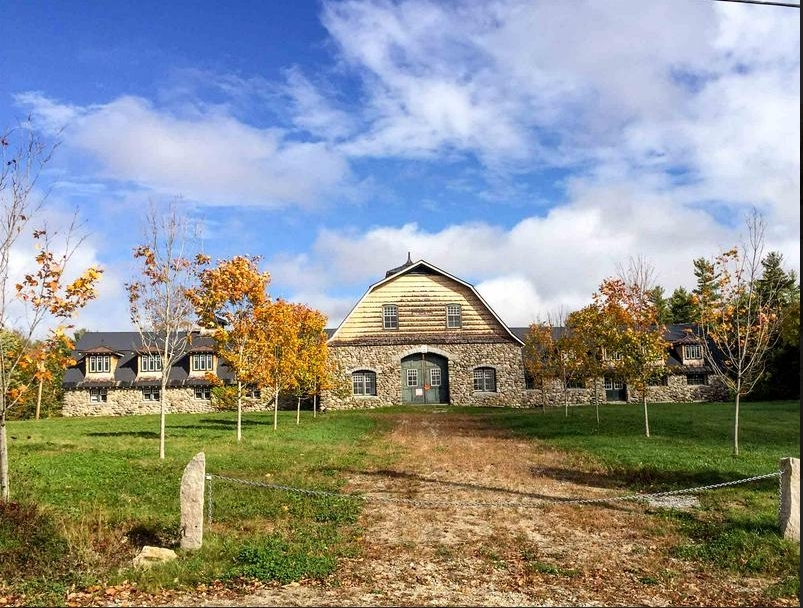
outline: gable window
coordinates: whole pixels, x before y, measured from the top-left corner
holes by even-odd
[[[191,355],[191,367],[192,371],[213,371],[213,357],[212,353],[200,353]]]
[[[692,345],[684,345],[684,359],[689,360],[702,359],[702,347],[698,344]]]
[[[383,306],[383,329],[398,329],[398,305],[389,304]]]
[[[91,403],[103,403],[107,402],[108,396],[107,388],[99,387],[101,388],[89,388],[89,398]]]
[[[368,370],[361,370],[352,373],[352,380],[353,394],[359,396],[376,396],[376,373]]]
[[[111,355],[90,355],[88,358],[88,369],[89,373],[109,373],[111,369]]]
[[[693,386],[707,385],[707,374],[687,374],[686,378],[687,380],[687,385],[695,385]]]
[[[146,354],[140,356],[140,372],[160,372],[162,369],[162,360],[160,355],[156,354]]]
[[[156,402],[160,401],[160,387],[143,387],[142,392],[143,400],[146,401]]]
[[[207,387],[195,387],[194,391],[195,399],[204,400],[211,400],[212,394],[211,387],[205,386]]]
[[[496,385],[495,370],[490,367],[481,367],[473,370],[473,390],[479,392],[496,392]]]
[[[447,328],[462,328],[461,306],[456,304],[449,304],[446,308],[447,324]]]

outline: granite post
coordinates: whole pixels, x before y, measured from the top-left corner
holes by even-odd
[[[203,537],[203,517],[205,482],[205,453],[199,452],[186,466],[182,477],[180,491],[180,499],[181,517],[180,521],[181,529],[180,548],[187,550],[201,549]]]

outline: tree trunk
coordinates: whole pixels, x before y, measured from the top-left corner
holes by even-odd
[[[242,382],[238,380],[237,391],[237,426],[236,430],[237,442],[241,441],[242,435]]]
[[[313,417],[315,418],[317,414],[317,389],[313,396]]]
[[[35,420],[39,421],[40,417],[43,387],[43,381],[41,378],[38,383],[37,400],[36,405],[35,416]]]
[[[297,398],[297,414],[296,421],[297,425],[300,424],[300,410],[301,398],[300,394]]]
[[[648,415],[648,411],[647,398],[645,393],[643,396],[643,405],[644,413],[645,429],[646,437],[650,438],[649,420]]]
[[[8,502],[10,494],[9,483],[8,460],[8,447],[6,429],[6,423],[5,410],[0,415],[0,501]]]
[[[167,386],[166,377],[163,376],[161,381],[160,398],[160,435],[159,458],[163,460],[165,457],[165,449],[166,405],[167,392],[166,390]]]
[[[276,430],[278,425],[278,407],[279,389],[278,382],[275,386],[274,405],[274,430]]]
[[[734,456],[739,456],[739,441],[738,443],[739,428],[740,395],[741,391],[741,378],[737,378],[735,401],[734,435],[733,442],[733,452]]]

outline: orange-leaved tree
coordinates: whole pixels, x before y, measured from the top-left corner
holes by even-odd
[[[91,266],[71,279],[67,271],[68,263],[83,241],[77,234],[76,219],[61,233],[44,228],[32,230],[32,260],[20,270],[17,261],[24,259],[26,246],[20,239],[43,205],[44,199],[36,197],[35,185],[40,170],[50,157],[50,150],[38,140],[31,129],[19,127],[0,136],[0,500],[9,501],[10,491],[6,421],[10,411],[24,402],[32,390],[32,386],[47,378],[50,353],[71,352],[74,345],[64,332],[71,326],[68,320],[96,296],[96,285],[103,271]],[[58,360],[61,365],[71,364],[67,357]]]
[[[232,371],[236,388],[237,421],[236,434],[238,442],[242,437],[242,405],[244,389],[248,386],[260,388],[261,370],[264,365],[268,334],[255,329],[264,308],[271,305],[267,289],[270,282],[270,274],[258,270],[259,257],[236,256],[228,260],[219,261],[215,268],[206,268],[199,274],[199,285],[189,290],[188,295],[195,308],[200,323],[203,327],[212,329],[218,355]]]
[[[735,397],[735,411],[733,433],[733,454],[739,455],[739,425],[740,399],[751,392],[763,374],[767,356],[780,337],[780,328],[784,319],[782,298],[783,280],[762,280],[765,221],[755,209],[747,220],[747,236],[741,248],[735,247],[718,255],[711,264],[715,285],[712,295],[705,299],[697,297],[695,301],[699,311],[698,326],[705,359],[719,378]]]
[[[317,396],[322,384],[326,387],[327,383],[325,376],[328,372],[327,364],[328,360],[327,338],[325,330],[326,318],[322,312],[297,303],[294,307],[298,330],[296,378],[294,383],[297,400],[297,410],[296,423],[300,423],[300,410],[301,398],[305,395],[313,395],[313,412],[315,415]]]
[[[548,321],[538,321],[531,324],[525,338],[525,343],[523,351],[523,359],[525,370],[532,382],[540,389],[542,410],[546,409],[547,395],[547,387],[556,380],[562,379],[563,370],[563,364],[553,328]]]
[[[188,296],[189,289],[193,286],[200,269],[209,262],[209,258],[202,254],[189,255],[186,250],[193,234],[187,221],[178,211],[174,200],[162,216],[153,204],[146,219],[146,230],[145,243],[134,249],[134,258],[141,263],[141,278],[125,285],[129,296],[130,318],[140,335],[144,351],[158,355],[160,362],[160,430],[159,459],[165,459],[165,421],[168,401],[167,386],[172,366],[187,353],[192,339],[194,308]]]
[[[594,303],[571,313],[567,316],[564,334],[560,337],[568,377],[574,379],[591,379],[592,399],[595,406],[596,422],[600,422],[599,411],[598,378],[608,371],[607,367],[603,364],[602,353],[604,349],[604,334],[598,330],[605,324],[605,319],[600,309]]]

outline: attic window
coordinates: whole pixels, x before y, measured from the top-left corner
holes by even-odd
[[[111,359],[110,355],[90,355],[88,358],[88,373],[109,373],[111,366]]]
[[[160,355],[156,354],[146,354],[140,356],[140,372],[160,372],[162,369],[162,360]]]
[[[461,328],[462,324],[461,311],[461,306],[457,304],[450,304],[446,306],[447,328]]]
[[[390,304],[383,306],[383,329],[398,329],[398,306]]]
[[[689,360],[702,359],[702,347],[698,344],[692,345],[684,345],[684,359]]]

